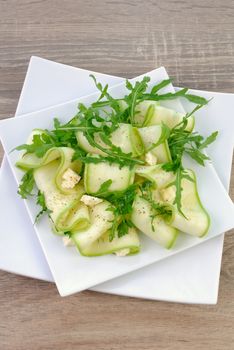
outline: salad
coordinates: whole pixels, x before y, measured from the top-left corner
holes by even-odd
[[[113,98],[108,91],[108,85],[103,86],[91,75],[100,93],[98,100],[90,105],[78,104],[78,113],[64,125],[55,117],[53,130],[34,129],[25,144],[18,146],[17,150],[21,151],[21,156],[15,165],[24,171],[18,192],[23,199],[33,196],[40,208],[36,221],[45,213],[49,218],[52,232],[63,237],[64,245],[75,245],[82,256],[96,256],[114,253],[120,257],[140,252],[140,236],[144,234],[163,247],[168,249],[172,248],[180,231],[202,238],[208,231],[210,219],[200,200],[194,170],[184,168],[183,159],[186,154],[203,167],[209,158],[203,150],[216,139],[218,133],[214,132],[206,138],[193,131],[195,123],[194,113],[209,102],[205,98],[189,94],[187,88],[174,93],[160,94],[160,90],[169,84],[170,80],[164,80],[149,90],[149,78],[145,77],[133,85],[126,80],[127,95],[120,99]],[[180,113],[161,105],[161,101],[172,100],[180,97],[185,98],[195,104],[193,111],[186,114]]]

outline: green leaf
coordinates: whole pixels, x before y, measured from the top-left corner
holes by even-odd
[[[107,196],[103,196],[112,204],[109,210],[113,212],[114,216],[114,219],[112,224],[112,228],[110,232],[109,238],[110,242],[114,238],[116,231],[119,237],[120,237],[128,233],[129,227],[134,227],[130,219],[133,208],[132,208],[134,200],[136,196],[137,190],[137,184],[132,184],[134,185],[129,186],[127,190],[118,192],[112,193]]]
[[[108,92],[108,84],[105,85],[103,89],[103,87],[101,83],[96,80],[95,76],[91,74],[90,76],[94,81],[95,84],[97,88],[101,93],[100,97],[98,99],[97,103],[103,99],[104,97],[109,101],[108,105],[109,105],[117,112],[121,111],[120,110],[119,104],[117,99],[114,99]],[[97,105],[92,105],[92,107],[97,107]]]
[[[147,93],[142,95],[141,100],[152,100],[156,101],[165,100],[171,100],[175,99],[179,97],[182,97],[186,99],[191,102],[201,105],[206,105],[209,101],[204,98],[203,97],[190,94],[187,94],[188,90],[188,88],[184,88],[174,93],[158,94],[153,93],[147,94]]]
[[[157,92],[171,83],[171,79],[167,79],[162,81],[161,82],[153,87],[151,91],[151,94],[156,94]]]
[[[124,235],[128,234],[128,232],[129,228],[130,228],[134,227],[133,223],[128,219],[126,219],[126,218],[122,220],[118,226],[118,236],[119,238],[124,236]]]
[[[199,147],[200,150],[205,148],[215,141],[218,135],[218,131],[216,131],[214,132],[205,139],[204,142],[201,143]]]
[[[45,213],[47,213],[49,216],[52,211],[48,209],[46,205],[45,198],[44,194],[39,190],[37,196],[37,202],[36,202],[40,207],[41,205],[41,209],[40,211],[37,215],[35,219],[35,223],[38,222],[39,218]]]
[[[28,170],[23,176],[21,180],[21,182],[18,189],[18,194],[24,199],[28,198],[28,196],[32,195],[32,193],[35,183],[33,174],[33,170],[31,169],[32,170]]]
[[[133,85],[128,81],[130,80],[126,80],[126,88],[131,91],[133,90]]]
[[[186,94],[184,97],[189,101],[196,104],[200,105],[204,105],[208,104],[209,101],[207,100],[203,97],[195,95],[190,94]]]
[[[173,204],[175,204],[179,213],[186,219],[188,219],[187,218],[183,212],[182,209],[182,204],[181,200],[182,196],[182,179],[185,178],[191,181],[193,181],[193,180],[180,166],[176,171],[175,177],[175,181],[174,181],[167,185],[167,187],[173,186],[174,185],[176,189],[176,193],[175,198],[173,202]]]
[[[109,187],[111,186],[112,182],[112,180],[110,179],[108,180],[103,183],[102,184],[99,189],[95,194],[95,196],[102,196],[102,197],[108,194]]]
[[[127,96],[125,96],[125,102],[128,104],[129,108],[129,113],[130,123],[134,125],[134,121],[135,109],[139,99],[140,101],[142,97],[148,86],[148,82],[150,81],[150,78],[146,76],[141,80],[143,81],[137,81],[134,86],[127,81],[126,82],[126,87],[131,91],[129,95]]]
[[[23,144],[17,147],[16,146],[16,150],[24,150],[28,153],[34,153],[37,157],[42,158],[49,149],[55,146],[55,144],[52,138],[48,133],[45,132],[41,134],[35,134],[33,137],[32,143],[30,144]]]
[[[156,101],[165,100],[170,100],[175,99],[182,96],[186,96],[185,95],[188,90],[189,89],[185,88],[174,93],[168,92],[170,93],[163,94],[157,95],[159,94],[143,94],[142,96],[142,100],[152,100]]]
[[[79,160],[86,158],[86,154],[87,154],[84,150],[77,146],[76,145],[75,151],[72,158],[72,161]]]
[[[192,149],[186,149],[186,153],[194,160],[200,165],[203,166],[205,166],[205,161],[210,159],[209,158],[209,157],[201,152],[199,149],[195,149],[191,148]]]

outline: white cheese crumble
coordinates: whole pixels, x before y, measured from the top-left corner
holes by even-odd
[[[74,188],[76,184],[78,184],[81,179],[81,177],[75,172],[70,168],[68,168],[64,173],[62,176],[62,181],[61,186],[65,189],[70,189]]]
[[[103,200],[99,198],[92,196],[87,195],[83,195],[80,200],[82,202],[86,205],[92,207],[98,204],[103,202]]]
[[[74,246],[74,242],[72,240],[69,236],[64,236],[63,238],[63,242],[64,246],[70,247],[68,246]]]
[[[124,248],[126,249],[122,249],[120,250],[115,252],[116,256],[121,257],[123,257],[129,254],[130,253],[130,249],[128,248]]]
[[[167,202],[171,202],[173,201],[175,197],[176,191],[174,187],[170,186],[170,187],[163,189],[160,190],[160,193],[162,197],[163,201]]]
[[[151,152],[150,151],[146,153],[145,156],[145,160],[148,165],[156,165],[157,161],[157,157]]]

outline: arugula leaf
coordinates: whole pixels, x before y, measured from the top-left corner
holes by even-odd
[[[132,207],[137,191],[137,184],[132,184],[134,185],[129,186],[127,190],[114,193],[110,194],[105,197],[112,205],[108,210],[112,211],[114,215],[114,219],[112,225],[110,232],[109,239],[111,242],[115,236],[117,230],[118,237],[122,237],[124,235],[128,233],[129,228],[134,226],[130,219],[131,214],[133,209]]]
[[[200,150],[205,148],[209,145],[215,141],[218,135],[218,131],[217,131],[215,132],[214,132],[205,139],[199,146],[199,148]]]
[[[57,148],[58,147],[74,147],[77,145],[77,141],[75,131],[77,131],[72,128],[76,127],[79,123],[79,119],[78,116],[74,116],[68,123],[62,124],[60,122],[57,118],[54,118],[54,130],[50,131],[50,135],[54,142]]]
[[[37,199],[36,203],[40,206],[41,206],[41,210],[40,211],[37,215],[35,219],[35,223],[38,222],[39,218],[45,213],[47,213],[49,216],[52,211],[48,209],[46,205],[45,198],[44,194],[39,190],[37,194]]]
[[[203,97],[196,95],[190,94],[186,94],[184,97],[189,101],[196,104],[201,105],[206,105],[209,101],[207,100]]]
[[[162,81],[161,82],[153,87],[151,91],[151,94],[156,94],[157,92],[171,83],[171,79],[167,79]]]
[[[108,194],[108,190],[112,183],[112,180],[110,179],[108,180],[103,183],[102,184],[99,189],[95,194],[95,196],[98,196],[96,197],[100,196],[104,197],[105,196]]]
[[[33,169],[30,169],[24,174],[21,180],[21,182],[19,186],[18,191],[17,193],[24,199],[28,198],[28,196],[32,195],[32,193],[35,183],[33,173]]]
[[[194,148],[188,148],[190,149],[185,149],[186,153],[194,160],[200,165],[203,166],[205,166],[205,161],[210,159],[210,158],[199,150],[200,149]]]
[[[130,228],[134,227],[133,223],[128,219],[125,216],[125,219],[124,217],[118,226],[118,236],[119,238],[127,234],[128,234],[128,232],[129,228]]]
[[[185,152],[193,159],[198,163],[203,166],[205,166],[205,161],[210,159],[206,154],[202,153],[202,150],[209,146],[209,145],[215,141],[218,135],[218,131],[217,131],[215,132],[214,132],[205,139],[200,135],[196,135],[193,139],[191,135],[190,142],[188,142],[188,143],[190,147],[185,147]],[[195,145],[192,144],[195,143]]]
[[[137,103],[138,100],[140,100],[143,94],[146,90],[148,86],[148,82],[150,81],[150,78],[146,76],[145,76],[141,82],[137,81],[134,86],[127,81],[126,84],[127,89],[131,91],[129,95],[125,96],[125,101],[129,106],[129,113],[130,123],[133,124],[134,124],[134,120],[135,110]]]
[[[184,217],[187,219],[187,218],[183,212],[182,209],[181,196],[182,198],[182,188],[181,184],[183,176],[183,171],[184,171],[181,166],[176,170],[176,174],[175,181],[174,181],[167,185],[167,187],[169,187],[175,185],[176,189],[176,193],[175,198],[173,202],[177,207],[178,212]]]
[[[175,99],[179,97],[182,97],[196,104],[202,105],[206,105],[209,101],[204,98],[203,97],[189,94],[187,94],[188,88],[184,88],[174,93],[158,94],[151,94],[153,93],[147,94],[147,93],[142,95],[141,100],[152,100],[156,101],[165,100],[171,100]]]
[[[101,99],[102,100],[105,97],[107,99],[108,103],[109,106],[114,109],[116,113],[119,113],[120,111],[120,107],[117,99],[114,99],[108,92],[108,84],[107,84],[103,87],[101,83],[96,80],[95,76],[91,74],[90,76],[93,80],[97,88],[101,93],[100,97],[99,97],[97,102],[95,104],[92,104],[92,107],[100,107],[100,103],[98,106],[98,102],[99,104]],[[105,106],[103,103],[102,101],[102,105]]]
[[[117,147],[110,143],[108,143],[112,145],[110,149],[108,149],[98,144],[94,139],[89,133],[86,133],[85,135],[88,141],[92,146],[97,148],[101,150],[109,156],[103,157],[105,156],[101,156],[102,161],[111,161],[111,162],[119,164],[120,168],[124,166],[128,166],[132,168],[137,164],[144,164],[144,161],[143,161],[139,159],[132,158],[131,154],[127,154],[123,152],[122,151],[119,147]]]
[[[86,155],[82,155],[79,150],[76,150],[73,156],[72,160],[79,160],[84,163],[91,163],[96,164],[106,162],[110,164],[118,164],[120,169],[125,166],[129,166],[131,170],[135,165],[136,164],[144,164],[144,162],[140,160],[136,159],[130,159],[128,160],[116,157],[114,154],[109,156],[110,155],[105,156],[99,155],[98,157],[96,156],[91,155],[87,154]]]
[[[99,97],[98,101],[102,99],[104,97],[108,97],[107,92],[108,88],[108,84],[106,84],[104,88],[103,88],[101,83],[99,82],[97,82],[96,77],[92,74],[90,74],[90,76],[93,80],[97,88],[101,93],[100,97]]]
[[[24,150],[28,153],[34,153],[37,157],[42,158],[44,155],[50,148],[55,146],[55,144],[52,138],[48,133],[44,132],[41,134],[35,134],[33,137],[32,143],[28,144],[23,144],[17,147],[16,146],[16,150]]]

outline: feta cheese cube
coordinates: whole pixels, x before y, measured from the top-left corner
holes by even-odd
[[[160,190],[161,198],[162,196],[163,201],[168,202],[173,202],[176,194],[176,191],[174,186],[169,186],[171,187],[165,188]]]
[[[150,151],[146,153],[145,156],[145,160],[148,165],[156,165],[157,161],[157,157],[151,152]]]
[[[70,189],[74,188],[76,184],[78,184],[81,179],[81,177],[75,172],[70,168],[69,168],[63,173],[62,177],[62,181],[61,186],[65,189]]]
[[[87,195],[83,195],[80,200],[82,202],[86,205],[92,207],[98,204],[103,202],[104,201],[100,198],[95,197],[93,196]]]

